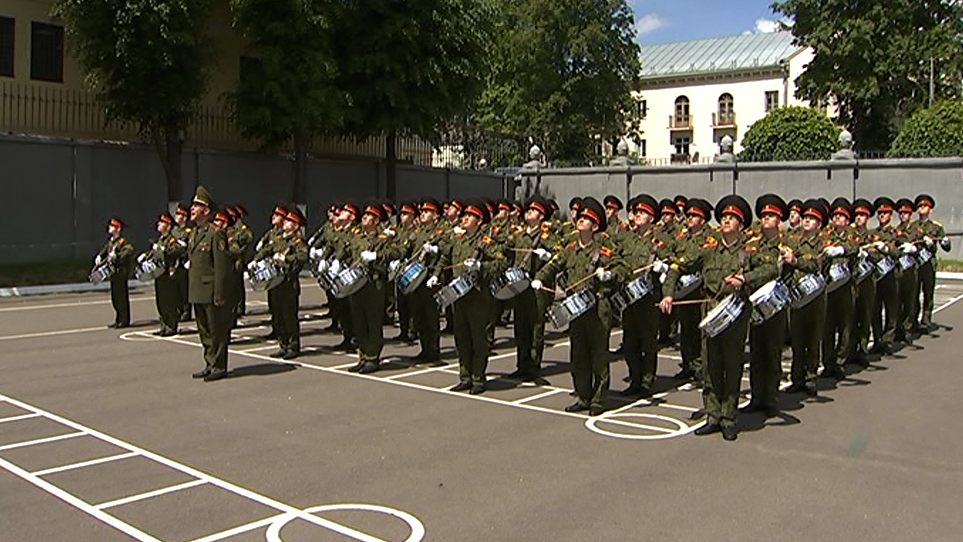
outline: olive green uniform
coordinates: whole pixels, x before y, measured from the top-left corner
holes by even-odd
[[[418,287],[407,296],[418,335],[421,350],[417,356],[419,360],[431,363],[440,362],[440,313],[438,305],[433,297],[434,291],[426,286],[427,277]],[[426,225],[418,231],[409,248],[409,253],[405,262],[420,261],[425,267],[428,274],[438,264],[440,245],[448,233],[439,224]],[[427,251],[422,248],[426,243],[433,247],[434,251]]]
[[[816,297],[803,306],[791,308],[789,315],[792,352],[791,378],[793,391],[807,390],[811,393],[816,393],[816,373],[821,353],[820,348],[823,337],[826,312],[826,294],[824,288]],[[822,274],[822,261],[821,254],[824,247],[824,240],[820,232],[807,236],[801,228],[787,235],[785,243],[793,252],[795,260],[794,264],[784,264],[783,275],[787,285],[792,286],[808,274]]]
[[[387,294],[387,267],[390,261],[396,258],[391,238],[383,232],[378,231],[366,232],[360,227],[356,227],[337,257],[348,265],[353,261],[367,270],[368,281],[362,288],[348,298],[353,331],[357,340],[359,352],[359,366],[367,364],[375,367],[379,364],[384,343],[383,324]],[[372,251],[376,253],[376,259],[370,262],[363,262],[360,255],[365,251]]]
[[[181,314],[181,307],[178,289],[177,269],[182,265],[183,258],[187,254],[186,243],[181,241],[170,232],[161,235],[152,247],[152,257],[164,264],[164,272],[155,279],[155,302],[160,322],[160,335],[166,335],[176,334]]]
[[[916,225],[923,237],[924,246],[933,256],[925,263],[921,263],[917,269],[918,283],[918,289],[917,298],[922,297],[921,302],[917,303],[918,310],[913,319],[914,325],[917,321],[922,332],[928,332],[932,324],[932,315],[934,307],[934,295],[936,279],[936,263],[937,245],[945,236],[945,232],[941,223],[931,219],[917,221]],[[944,250],[949,251],[949,245],[945,243]],[[925,241],[928,236],[929,241]]]
[[[826,376],[839,375],[848,355],[855,307],[855,278],[851,276],[847,282],[833,291],[827,293],[826,312],[821,358],[824,371],[830,371]],[[855,272],[859,246],[856,241],[852,228],[847,227],[841,230],[830,228],[824,232],[824,245],[842,247],[844,251],[842,255],[824,258],[824,267],[827,271],[835,264],[845,265],[851,272]]]
[[[782,352],[785,345],[785,334],[789,309],[787,307],[757,325],[750,325],[749,335],[750,353],[749,373],[752,402],[767,410],[777,409],[779,385],[782,375]],[[770,237],[761,232],[750,235],[759,246],[759,258],[768,260],[765,274],[752,271],[746,276],[747,280],[744,291],[753,292],[771,280],[778,278],[781,253],[785,235],[781,231]]]
[[[864,365],[867,363],[868,347],[871,331],[871,324],[876,295],[876,282],[874,276],[874,272],[867,277],[856,283],[853,317],[849,345],[847,349],[847,360],[851,362]],[[880,241],[880,237],[873,231],[866,228],[861,228],[854,226],[853,230],[854,240],[861,249],[858,257],[874,265],[882,258],[882,253],[876,248],[868,245]],[[854,271],[854,281],[858,280]]]
[[[654,383],[658,362],[659,311],[657,305],[662,296],[658,276],[650,271],[654,260],[669,257],[669,240],[662,230],[653,224],[641,232],[630,232],[623,236],[623,254],[627,272],[626,283],[639,279],[646,280],[651,287],[651,293],[625,308],[621,315],[623,332],[623,353],[628,369],[631,391],[650,391]],[[637,273],[633,271],[645,268]]]
[[[873,309],[873,318],[871,324],[873,332],[874,352],[887,353],[891,348],[893,343],[896,339],[896,330],[900,319],[899,310],[898,277],[895,269],[876,280],[876,296]],[[896,245],[897,240],[895,227],[891,223],[873,230],[885,247],[878,251],[880,258],[887,257],[895,262],[900,255]],[[885,319],[882,317],[885,310]]]
[[[273,226],[264,233],[255,246],[254,250],[255,254],[252,261],[258,261],[275,253],[275,244],[282,234],[281,226]],[[275,294],[273,295],[268,290],[267,300],[269,313],[271,316],[270,322],[271,330],[269,338],[276,338],[280,335]]]
[[[299,274],[308,260],[308,252],[307,245],[300,233],[296,232],[289,235],[280,235],[274,243],[275,253],[271,257],[282,269],[284,279],[274,288],[269,291],[269,296],[273,294],[276,306],[277,314],[278,340],[281,356],[290,358],[300,353],[299,303],[300,289]]]
[[[130,323],[130,308],[128,279],[131,272],[134,249],[132,245],[121,236],[109,238],[97,255],[98,262],[109,262],[114,265],[115,271],[110,277],[111,300],[115,315],[113,327],[128,327]]]
[[[918,294],[918,278],[915,263],[919,253],[910,254],[915,264],[906,269],[902,269],[897,265],[898,296],[899,302],[899,320],[896,331],[896,341],[912,342],[913,336],[917,326],[914,321],[914,316],[917,312],[919,303]],[[914,222],[900,224],[895,228],[897,244],[902,245],[907,243],[915,244],[922,240],[923,234]]]
[[[187,250],[185,250],[181,258],[174,267],[174,278],[177,285],[177,293],[180,306],[180,321],[190,320],[192,308],[189,298],[189,289],[188,270],[186,265],[187,259]],[[174,225],[171,231],[171,235],[181,242],[186,249],[193,227],[190,225]]]
[[[680,352],[682,359],[682,372],[680,377],[687,378],[695,378],[696,382],[701,382],[704,376],[703,341],[698,325],[705,313],[705,308],[702,304],[681,305],[672,312],[677,314],[680,331]],[[693,232],[685,228],[679,228],[673,241],[671,259],[675,261],[685,257],[693,251],[704,245],[707,238],[714,234],[714,229],[707,225],[703,225],[698,232]],[[705,297],[704,285],[695,289],[692,293],[687,295],[684,299],[696,299]],[[673,284],[673,293],[679,284]],[[666,284],[670,280],[667,275]]]
[[[191,233],[188,249],[189,253],[189,300],[193,304],[198,327],[198,333],[204,349],[204,357],[208,370],[227,371],[230,330],[233,320],[233,307],[236,300],[232,298],[233,261],[228,251],[225,232],[216,231],[210,224],[194,227]]]
[[[250,228],[239,218],[227,231],[229,251],[234,261],[235,277],[234,284],[236,296],[238,301],[234,309],[235,319],[246,314],[246,290],[244,280],[244,272],[249,260],[250,253],[253,243],[253,234]]]

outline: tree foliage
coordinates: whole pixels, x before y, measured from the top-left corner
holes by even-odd
[[[929,100],[930,58],[933,62],[934,94],[936,98],[960,98],[963,69],[963,4],[955,0],[787,0],[774,2],[771,7],[792,19],[791,30],[799,44],[812,47],[816,56],[797,81],[800,95],[814,103],[835,101],[840,107],[840,119],[853,133],[855,141],[864,149],[886,150],[892,138],[894,127]]]
[[[899,133],[890,149],[889,155],[896,157],[932,157],[963,156],[963,103],[947,101],[936,103],[933,107],[917,110],[901,127]]]
[[[497,8],[496,40],[492,49],[493,68],[485,90],[475,108],[474,121],[485,129],[529,137],[537,143],[554,159],[579,161],[592,153],[596,136],[610,137],[622,135],[627,121],[635,109],[631,91],[638,88],[641,69],[638,46],[635,42],[634,17],[631,9],[624,0],[532,0],[524,3],[511,0],[493,0]]]
[[[85,82],[95,93],[110,119],[136,123],[144,137],[156,145],[168,178],[169,197],[176,199],[179,191],[180,143],[197,110],[198,103],[205,93],[213,54],[207,32],[212,0],[57,0],[51,14],[63,22],[85,76]]]
[[[742,140],[743,149],[739,155],[740,161],[783,161],[828,159],[837,148],[839,130],[830,119],[816,109],[798,106],[790,106],[772,109],[766,116],[752,124]]]

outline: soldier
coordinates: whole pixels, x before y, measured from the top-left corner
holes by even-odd
[[[439,260],[426,284],[429,289],[437,286],[444,271],[451,269],[470,274],[476,284],[471,290],[453,303],[453,323],[456,348],[459,360],[459,382],[450,391],[468,391],[472,394],[482,394],[486,389],[486,375],[489,345],[486,334],[487,315],[493,299],[490,293],[490,282],[502,269],[504,258],[494,240],[482,231],[483,226],[489,222],[490,215],[483,201],[476,197],[465,201],[460,224],[461,231],[454,234],[450,241],[441,247]]]
[[[608,232],[610,236],[617,231],[622,232],[633,228],[628,223],[620,220],[619,215],[624,207],[623,202],[616,196],[612,195],[608,195],[603,198],[607,220],[611,226],[618,228],[619,229]]]
[[[111,263],[114,267],[114,271],[110,278],[111,301],[115,314],[114,322],[106,327],[111,328],[125,328],[130,326],[130,307],[128,281],[132,265],[133,247],[122,235],[125,224],[119,217],[112,217],[108,222],[108,230],[109,238],[95,257],[94,263],[96,267],[104,263]]]
[[[372,374],[379,369],[384,341],[383,330],[383,321],[385,312],[388,266],[390,261],[398,259],[391,237],[384,232],[381,225],[388,217],[383,207],[375,202],[370,202],[365,207],[361,219],[361,224],[338,256],[340,260],[347,262],[356,262],[367,270],[368,282],[349,298],[352,327],[357,339],[359,352],[359,362],[348,371]]]
[[[155,279],[155,301],[160,323],[160,329],[154,334],[163,337],[176,335],[181,314],[177,278],[177,270],[187,252],[185,242],[175,237],[172,232],[175,222],[173,217],[168,212],[164,212],[159,215],[156,227],[159,237],[152,247],[152,257],[156,260],[164,263],[164,272]]]
[[[906,198],[901,198],[896,203],[900,223],[895,227],[896,239],[905,258],[901,258],[901,262],[907,259],[913,264],[908,266],[898,265],[897,272],[899,307],[900,320],[896,330],[896,340],[911,345],[915,337],[915,330],[914,315],[918,309],[918,282],[916,268],[918,248],[917,244],[922,244],[924,235],[917,225],[911,219],[916,208],[912,201]]]
[[[847,349],[847,361],[854,364],[864,367],[868,366],[868,344],[870,336],[873,307],[876,295],[876,282],[871,274],[860,281],[857,279],[850,343]],[[854,216],[853,233],[856,244],[860,247],[859,258],[875,265],[883,257],[877,246],[881,238],[867,227],[868,221],[876,213],[873,204],[865,199],[859,198],[853,201],[853,212]]]
[[[418,225],[420,214],[417,202],[408,201],[401,204],[399,216],[399,224],[396,230],[397,235],[392,239],[396,246],[395,252],[402,254],[408,252],[409,247],[414,246],[418,236]],[[416,340],[412,326],[413,320],[410,304],[411,298],[397,291],[396,284],[392,284],[390,289],[395,291],[394,295],[398,311],[400,333],[393,339],[402,341],[407,344],[415,344]]]
[[[193,378],[203,378],[205,382],[218,380],[227,376],[228,356],[228,347],[235,300],[231,298],[231,278],[233,274],[233,262],[228,252],[226,236],[223,231],[216,231],[210,223],[215,205],[210,192],[203,186],[197,187],[191,208],[191,218],[195,225],[189,240],[189,298],[193,305],[198,327],[198,331],[204,350],[205,368],[193,374]]]
[[[824,234],[823,265],[827,271],[836,266],[850,271],[850,276],[835,283],[846,282],[841,286],[833,286],[832,281],[827,288],[826,315],[822,345],[822,354],[823,376],[841,381],[846,376],[842,366],[848,354],[851,330],[854,313],[855,282],[851,275],[854,270],[859,248],[850,225],[852,210],[849,201],[845,198],[839,197],[834,200],[831,206],[831,224]]]
[[[527,288],[512,299],[515,313],[514,330],[517,355],[517,369],[508,377],[524,381],[540,381],[540,368],[544,350],[545,312],[551,301],[551,295],[544,291]],[[534,278],[549,259],[561,248],[559,236],[553,232],[547,219],[552,215],[547,200],[536,194],[526,203],[524,215],[525,225],[518,229],[508,242],[506,254],[510,267],[524,268]]]
[[[420,352],[415,356],[416,360],[434,365],[441,365],[439,308],[433,297],[434,292],[423,282],[409,296],[415,323],[421,348]],[[448,232],[442,227],[441,218],[442,207],[436,199],[426,196],[420,203],[420,228],[409,250],[419,250],[415,257],[407,253],[407,261],[420,260],[429,271],[436,266],[439,255],[439,245],[443,243]]]
[[[876,276],[876,284],[877,294],[875,299],[871,324],[873,332],[873,346],[869,353],[876,354],[891,354],[896,337],[896,330],[900,319],[899,314],[899,304],[898,281],[895,270],[891,270],[881,276]],[[874,232],[878,238],[876,247],[881,258],[889,258],[891,264],[899,255],[897,244],[896,230],[892,222],[892,216],[895,209],[895,203],[888,196],[877,197],[874,203],[878,225]],[[885,320],[882,318],[885,310]]]
[[[570,213],[570,220],[572,226],[576,226],[579,212],[582,206],[582,198],[576,196],[570,199],[568,206]]]
[[[691,243],[685,253],[674,258],[667,276],[665,291],[659,308],[671,313],[674,301],[673,293],[676,282],[681,273],[692,273],[698,271],[703,273],[705,292],[715,299],[731,294],[745,299],[744,286],[748,288],[770,281],[776,274],[775,256],[772,250],[761,252],[758,244],[745,238],[742,231],[752,221],[752,212],[747,202],[740,196],[730,195],[721,199],[715,207],[715,216],[721,227],[718,233],[714,232],[706,236],[701,248]],[[706,338],[706,376],[708,381],[703,391],[704,409],[708,418],[706,424],[695,431],[698,436],[721,431],[725,440],[730,441],[737,439],[736,415],[742,376],[744,348],[750,312],[744,309],[727,327],[716,335]]]
[[[274,253],[274,243],[282,234],[282,229],[283,223],[287,216],[288,212],[286,204],[281,203],[277,203],[273,211],[271,218],[271,227],[264,233],[255,246],[254,250],[255,254],[254,261],[260,260],[264,254],[270,255]],[[271,328],[271,332],[264,338],[270,340],[279,338],[279,330],[277,320],[277,309],[273,296],[268,292],[268,307],[271,318],[270,322]]]
[[[342,205],[336,225],[328,240],[330,249],[326,254],[336,258],[348,250],[348,246],[352,240],[360,231],[358,224],[361,218],[361,211],[358,205],[352,202],[347,202]],[[328,297],[332,318],[338,322],[342,335],[342,341],[333,348],[351,353],[357,351],[357,344],[353,319],[351,315],[351,301],[346,298],[338,298],[330,294]],[[336,259],[331,264],[341,267],[340,261]]]
[[[235,263],[238,302],[234,310],[235,314],[235,324],[238,317],[246,315],[246,291],[244,281],[244,271],[249,261],[250,253],[253,243],[253,233],[243,220],[247,215],[247,209],[238,203],[225,208],[230,214],[234,224],[227,230],[229,250]]]
[[[647,283],[651,289],[650,293],[624,308],[621,316],[624,334],[623,351],[629,374],[629,386],[622,391],[622,395],[644,397],[651,396],[658,363],[658,353],[659,311],[655,302],[662,298],[658,276],[669,268],[661,259],[668,256],[668,238],[665,232],[655,225],[658,204],[655,199],[646,193],[633,198],[629,204],[629,218],[634,229],[626,235],[623,250],[628,276],[625,281],[630,282],[639,278]]]
[[[798,199],[793,199],[788,202],[789,212],[787,226],[787,230],[795,232],[801,227],[803,202]]]
[[[935,199],[926,194],[920,194],[914,200],[919,218],[916,224],[918,229],[922,232],[924,244],[927,250],[931,255],[926,261],[922,262],[917,271],[920,294],[922,295],[921,314],[919,320],[919,330],[923,333],[929,333],[937,329],[932,320],[936,274],[936,262],[937,244],[947,253],[952,247],[941,223],[930,218],[932,210],[935,206]],[[914,317],[914,323],[918,320]]]
[[[791,385],[786,389],[786,393],[796,393],[803,392],[812,397],[818,396],[816,372],[820,354],[820,347],[823,336],[826,311],[826,296],[824,286],[804,304],[793,306],[789,312],[792,349]],[[782,252],[783,276],[789,285],[794,286],[808,275],[819,275],[822,271],[822,253],[824,246],[820,231],[828,222],[828,211],[817,199],[809,199],[804,203],[800,230],[789,235],[786,240],[786,247]]]
[[[186,267],[187,257],[186,249],[181,261],[177,262],[174,276],[178,289],[178,297],[180,305],[180,321],[189,321],[191,318],[192,307],[188,299],[188,271]],[[189,222],[190,215],[190,211],[189,207],[179,202],[174,215],[175,225],[172,230],[171,234],[186,247],[189,239],[192,228]]]
[[[298,315],[300,290],[299,275],[308,260],[308,250],[307,245],[300,232],[306,222],[305,217],[297,207],[292,205],[282,224],[281,236],[275,240],[273,253],[269,256],[281,267],[284,278],[282,282],[268,292],[274,296],[278,319],[277,325],[279,350],[271,354],[272,357],[290,360],[300,356],[300,332]]]
[[[609,352],[606,331],[612,312],[609,296],[625,276],[624,263],[618,249],[604,233],[607,223],[603,207],[593,196],[582,199],[576,222],[578,238],[569,242],[563,250],[557,251],[549,261],[537,274],[531,285],[533,289],[540,290],[544,283],[553,281],[560,272],[567,271],[571,279],[570,288],[586,292],[596,300],[593,306],[570,322],[569,333],[571,342],[570,361],[577,401],[564,409],[568,412],[588,411],[592,417],[604,413],[610,383]]]
[[[671,253],[673,244],[679,230],[683,227],[676,218],[678,211],[673,200],[666,198],[659,201],[659,221],[657,225],[668,245],[667,252]],[[658,343],[663,346],[669,346],[673,344],[678,334],[678,322],[675,314],[667,314],[658,310],[659,318],[659,332]]]
[[[677,210],[676,217],[677,222],[683,222],[687,223],[688,202],[688,198],[684,195],[679,194],[674,197],[673,200]]]
[[[757,325],[751,325],[749,332],[750,354],[750,378],[751,400],[741,411],[746,412],[762,411],[768,418],[778,414],[778,389],[782,374],[781,363],[788,306]],[[755,212],[760,222],[758,229],[752,233],[751,237],[758,240],[759,254],[772,258],[771,265],[778,266],[785,236],[781,230],[782,220],[787,217],[789,211],[788,206],[782,198],[774,194],[766,194],[756,199]]]

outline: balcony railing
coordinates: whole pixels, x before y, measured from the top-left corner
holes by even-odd
[[[669,115],[669,129],[674,130],[686,130],[692,128],[692,119],[691,115],[679,116],[673,115]]]
[[[735,112],[721,113],[714,113],[712,115],[712,126],[716,128],[721,128],[736,127],[736,116]]]

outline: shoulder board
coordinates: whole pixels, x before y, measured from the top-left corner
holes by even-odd
[[[541,235],[541,238],[544,240],[549,238],[550,237],[550,233],[547,231],[543,231]]]
[[[753,253],[758,252],[758,246],[753,244],[747,244],[744,248],[744,252],[749,253]]]
[[[294,242],[295,244],[299,245],[304,243],[304,241],[301,237],[297,236],[299,237],[295,237]]]
[[[600,250],[600,254],[604,257],[608,258],[613,257],[614,253],[610,248],[602,246]]]
[[[120,245],[124,244],[125,241],[123,237],[119,237],[117,241],[117,244]]]
[[[942,223],[936,220],[931,220],[931,222],[935,225],[939,227],[943,227]]]
[[[703,248],[713,248],[717,246],[718,242],[715,237],[711,236],[707,236],[703,245]]]
[[[747,238],[747,243],[752,243],[760,241],[763,237],[762,234],[757,234],[759,235],[754,235],[748,239]]]
[[[606,232],[600,232],[602,233],[598,234],[601,238],[606,239],[608,239],[612,237]]]
[[[578,242],[576,241],[571,241],[566,247],[566,249],[574,249],[578,247]]]
[[[483,235],[480,241],[488,245],[489,245],[493,244],[494,240],[489,236],[487,235]]]
[[[683,228],[680,228],[676,234],[676,237],[680,239],[685,238],[688,232],[687,229]]]
[[[388,238],[389,234],[383,233],[378,235],[378,238],[383,240]],[[389,235],[394,235],[392,234],[391,234]]]
[[[551,222],[542,222],[541,225],[541,229],[544,231],[549,231],[551,230],[553,226]],[[524,229],[521,225],[519,229]]]

